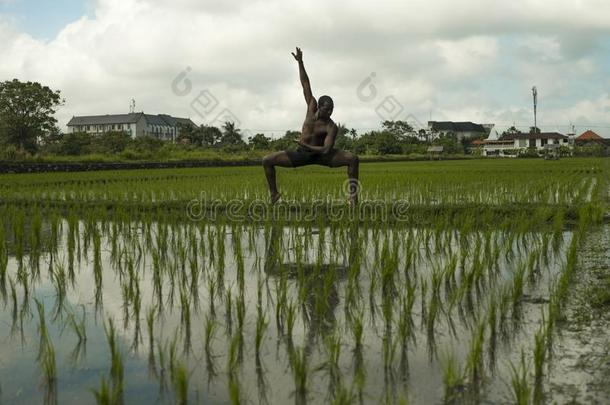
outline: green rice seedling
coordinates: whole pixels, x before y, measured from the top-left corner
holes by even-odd
[[[304,401],[307,396],[309,380],[309,369],[307,352],[302,347],[294,348],[289,355],[289,360],[295,386],[295,396],[298,401]]]
[[[382,340],[382,349],[384,365],[384,372],[392,372],[392,367],[394,360],[397,344],[397,340],[393,338],[391,327],[385,330]]]
[[[489,331],[489,360],[490,368],[492,368],[495,363],[495,358],[497,339],[498,318],[497,315],[498,310],[497,307],[496,296],[492,294],[488,305],[487,312],[487,316],[486,320]]]
[[[268,324],[268,322],[266,318],[266,314],[262,311],[262,306],[258,305],[257,308],[256,332],[255,339],[255,356],[258,358],[260,355],[260,351]]]
[[[242,360],[243,335],[239,333],[235,333],[231,339],[229,346],[228,361],[227,368],[230,375],[237,375],[238,370]]]
[[[427,280],[422,276],[421,275],[420,281],[421,307],[421,317],[422,327],[424,327],[427,319],[427,315],[426,298],[427,294],[428,284]]]
[[[146,320],[148,339],[149,354],[148,359],[148,365],[150,374],[157,378],[157,371],[155,359],[154,342],[154,324],[155,310],[154,306],[151,306],[146,313]]]
[[[87,339],[86,326],[86,315],[85,306],[81,304],[82,314],[81,319],[77,321],[74,313],[71,313],[69,317],[69,322],[71,326],[73,331],[77,337],[79,343],[86,343]]]
[[[104,328],[111,356],[110,381],[112,385],[112,397],[117,399],[121,404],[122,402],[124,386],[124,371],[122,355],[118,346],[117,335],[113,319],[109,317],[107,323],[104,324]]]
[[[464,388],[464,376],[459,366],[455,353],[451,351],[442,358],[443,379],[444,389],[444,395],[443,399],[445,403],[457,403],[460,396]]]
[[[403,349],[405,349],[408,341],[414,338],[414,324],[412,314],[413,307],[415,303],[416,293],[417,288],[416,279],[411,280],[410,278],[407,278],[406,287],[406,294],[399,298],[400,304],[400,309],[398,321],[398,335]]]
[[[217,228],[216,233],[217,259],[216,267],[217,273],[218,285],[224,285],[225,257],[225,247],[226,227],[223,225]]]
[[[528,365],[525,359],[525,354],[523,350],[521,350],[520,364],[516,367],[511,361],[510,366],[511,380],[510,385],[513,403],[520,405],[526,405],[530,404],[531,392],[531,387],[528,381]]]
[[[188,385],[189,375],[187,367],[184,363],[180,362],[176,367],[173,381],[176,398],[176,403],[182,405],[186,405],[188,402]]]
[[[477,325],[475,330],[473,331],[473,335],[471,339],[470,348],[467,359],[466,367],[469,379],[472,385],[474,392],[477,393],[484,375],[483,358],[483,351],[485,336],[485,323],[482,322]]]
[[[225,323],[227,334],[227,335],[231,335],[232,333],[232,298],[231,289],[230,287],[226,290],[225,295]]]
[[[232,405],[238,405],[242,403],[241,396],[241,389],[238,377],[237,375],[230,374],[229,379],[229,397]]]
[[[267,397],[268,385],[269,385],[266,377],[265,376],[265,370],[260,358],[255,356],[255,370],[257,379],[258,397],[260,404],[269,404],[268,395]]]
[[[191,305],[190,300],[190,294],[188,290],[187,292],[187,287],[181,286],[180,289],[181,315],[181,328],[184,338],[184,349],[185,353],[189,353],[191,344],[191,316],[190,309]]]
[[[56,369],[56,364],[55,351],[47,329],[45,318],[45,309],[43,304],[37,299],[35,299],[39,317],[39,331],[40,339],[39,350],[37,358],[41,368],[43,376],[43,380],[45,388],[45,399],[47,403],[56,403],[57,399],[56,384],[57,386]]]
[[[17,330],[18,312],[17,292],[15,283],[12,277],[9,277],[9,284],[12,306],[12,318],[11,335]]]
[[[498,313],[499,329],[504,340],[507,340],[509,336],[509,318],[508,314],[511,308],[512,296],[512,285],[507,285],[499,291],[499,296]]]
[[[5,235],[4,224],[0,223],[0,294],[4,303],[6,303],[6,297],[7,293],[6,286],[7,271],[8,261],[8,253],[6,245]]]
[[[364,315],[361,309],[355,309],[355,313],[350,318],[350,331],[355,345],[354,350],[361,350],[363,342],[363,329],[364,331],[363,323],[363,319]]]
[[[162,345],[159,340],[157,343],[157,351],[159,363],[159,371],[158,375],[159,387],[160,396],[162,396],[166,389],[166,380],[167,358],[168,357],[167,350],[167,341]]]
[[[316,369],[323,369],[328,373],[329,381],[329,392],[334,392],[341,384],[341,370],[339,364],[342,342],[341,335],[335,332],[325,336],[324,342],[327,356],[326,361]]]
[[[239,294],[237,298],[235,307],[236,311],[237,325],[238,330],[239,330],[241,334],[243,331],[244,322],[246,314],[246,310],[245,305],[244,298],[243,294]]]
[[[214,277],[209,277],[207,281],[208,281],[209,306],[210,314],[215,317],[215,298],[216,290],[217,286]]]
[[[108,384],[104,375],[102,375],[99,390],[91,389],[97,404],[100,405],[113,405],[119,403],[117,398],[114,397],[114,394],[109,384]]]
[[[544,313],[542,319],[542,324],[534,336],[535,340],[534,349],[534,403],[543,403],[542,392],[542,384],[544,363],[546,358],[546,352],[547,346],[546,342],[547,338],[547,331],[545,328]]]
[[[351,388],[348,390],[342,383],[337,387],[333,388],[331,401],[329,402],[333,405],[350,405],[357,402],[356,401],[357,398],[356,395]]]
[[[291,299],[286,308],[286,337],[291,341],[293,337],[294,323],[295,325],[296,318],[297,306]]]
[[[55,314],[54,320],[60,315],[64,307],[64,303],[66,292],[66,272],[63,266],[57,263],[56,263],[54,271],[52,277],[56,294]]]
[[[513,278],[512,295],[513,318],[518,319],[520,315],[520,305],[523,294],[524,284],[525,266],[522,264],[517,267]]]
[[[528,256],[527,261],[527,268],[525,271],[527,274],[527,278],[531,285],[535,284],[540,274],[540,271],[538,261],[538,256],[539,252],[537,250],[533,250]],[[544,253],[544,246],[542,250]]]
[[[204,346],[206,355],[211,356],[211,346],[217,327],[217,325],[214,317],[211,313],[205,317],[204,328]]]
[[[178,355],[177,352],[179,332],[176,330],[172,338],[168,344],[168,366],[170,378],[170,381],[174,381]]]

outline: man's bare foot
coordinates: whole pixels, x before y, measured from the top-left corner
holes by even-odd
[[[281,195],[279,192],[276,192],[271,194],[271,204],[274,204],[280,199]]]

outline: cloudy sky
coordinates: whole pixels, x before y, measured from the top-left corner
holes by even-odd
[[[305,110],[296,63],[289,52],[301,46],[315,97],[326,93],[335,99],[334,120],[361,131],[378,128],[382,119],[404,119],[417,126],[426,124],[429,119],[494,123],[500,130],[514,124],[525,128],[533,124],[532,85],[538,88],[538,124],[543,130],[567,133],[573,124],[578,134],[588,128],[610,138],[610,2],[603,0],[514,0],[499,3],[480,0],[447,1],[269,0],[35,0],[0,0],[0,80],[36,80],[62,92],[65,102],[56,115],[62,127],[74,115],[91,115],[129,112],[131,98],[136,100],[136,110],[148,113],[167,113],[210,124],[227,119],[235,120],[242,129],[278,135],[289,129],[300,129]]]

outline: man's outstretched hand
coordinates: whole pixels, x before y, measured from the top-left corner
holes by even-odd
[[[299,62],[301,62],[303,61],[302,56],[302,52],[300,48],[298,47],[296,47],[296,54],[291,52],[291,53],[295,59],[296,60]]]

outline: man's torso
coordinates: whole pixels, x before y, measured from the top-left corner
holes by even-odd
[[[334,123],[330,118],[327,120],[316,119],[316,115],[315,111],[309,110],[304,121],[300,138],[300,141],[308,145],[317,146],[323,146],[326,137],[330,129]]]

